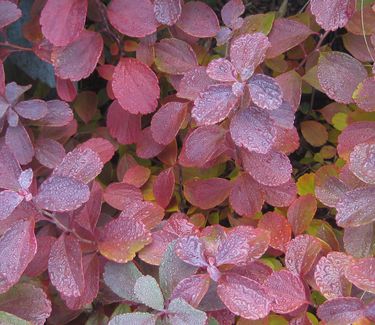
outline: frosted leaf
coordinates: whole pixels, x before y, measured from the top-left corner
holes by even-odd
[[[204,248],[203,244],[197,236],[187,236],[189,237],[184,237],[177,240],[175,247],[175,252],[178,257],[185,262],[192,265],[200,267],[207,267],[206,257],[204,255]]]
[[[138,157],[145,159],[149,159],[154,157],[158,155],[163,151],[166,146],[158,143],[154,140],[152,133],[151,127],[146,127],[148,128],[143,129],[140,135],[136,144],[136,153]]]
[[[264,288],[269,298],[272,299],[271,307],[274,312],[282,314],[286,314],[292,312],[296,310],[305,304],[310,303],[307,301],[306,294],[304,284],[298,276],[286,270],[281,270],[273,273],[264,283]]]
[[[27,266],[31,261],[36,253],[37,247],[36,239],[34,233],[34,228],[35,224],[33,219],[28,220],[22,220],[15,223],[6,231],[0,239],[0,292],[4,293],[12,286],[17,283]]]
[[[285,256],[285,264],[288,269],[295,274],[303,276],[309,272],[317,258],[322,249],[320,242],[317,238],[309,235],[299,235],[290,241],[287,248]]]
[[[249,89],[251,98],[254,104],[264,109],[270,110],[274,110],[278,109],[282,104],[282,99],[283,95],[280,87],[275,79],[271,77],[267,76],[263,74],[255,74],[248,82]]]
[[[211,85],[196,98],[192,110],[192,118],[196,121],[197,125],[210,125],[218,123],[225,119],[236,105],[239,99],[233,94],[231,85],[221,84],[216,85]]]
[[[90,193],[88,186],[77,180],[69,177],[61,176],[51,176],[40,185],[38,193],[34,198],[34,202],[40,208],[59,212],[75,210],[84,203],[88,201]]]
[[[119,210],[123,210],[133,201],[142,201],[142,195],[140,190],[134,186],[129,184],[123,183],[111,183],[105,190],[103,195],[106,202],[113,207]]]
[[[239,315],[247,319],[255,320],[263,318],[269,314],[271,307],[271,302],[262,286],[258,283],[248,278],[234,274],[228,274],[219,280],[217,291],[220,298],[231,312],[237,315]]]
[[[154,3],[154,12],[156,20],[160,23],[166,25],[171,26],[175,24],[179,18],[182,10],[181,1],[177,0],[155,0]]]
[[[15,158],[13,154],[9,149],[5,143],[5,141],[0,141],[0,188],[9,189],[16,191],[20,188],[19,187],[18,178],[21,173],[21,168],[18,162]]]
[[[23,201],[24,197],[16,192],[9,190],[5,190],[1,192],[0,193],[0,220],[2,220],[7,219],[21,202]]]
[[[67,45],[76,39],[83,30],[86,18],[88,4],[88,0],[68,0],[62,2],[58,0],[48,0],[41,13],[40,22],[43,34],[50,42],[56,46],[63,46]]]
[[[272,119],[274,123],[274,124],[280,128],[291,130],[294,126],[295,113],[294,113],[293,109],[289,103],[283,100],[281,105],[276,109],[269,112],[271,120]]]
[[[345,296],[350,296],[351,286],[347,279],[345,277],[345,272],[347,268],[351,261],[351,257],[339,252],[331,252],[325,257],[321,257],[315,268],[314,277],[316,283],[320,291],[327,299],[331,299],[340,297]]]
[[[253,74],[257,66],[261,64],[265,58],[266,52],[270,45],[267,37],[262,33],[258,33],[246,34],[242,35],[236,38],[231,42],[230,49],[230,55],[231,61],[240,75],[242,80],[245,81],[250,78]]]
[[[48,264],[48,269],[51,282],[59,292],[66,296],[78,297],[82,294],[84,287],[84,279],[82,259],[82,253],[79,241],[71,235],[62,234],[52,247]]]
[[[345,26],[351,17],[354,13],[356,4],[355,0],[311,0],[311,11],[315,18],[317,22],[321,27],[327,31],[334,31]]]
[[[317,210],[317,202],[314,196],[310,194],[308,194],[300,197],[291,204],[288,210],[287,215],[288,220],[292,227],[295,236],[302,234],[309,227],[312,220]]]
[[[265,154],[270,150],[275,140],[276,131],[269,119],[269,115],[263,110],[255,106],[251,106],[248,108],[244,108],[238,111],[231,120],[230,129],[231,136],[236,145],[244,148],[250,151]]]
[[[149,307],[156,310],[160,311],[164,309],[164,299],[162,293],[158,284],[155,279],[149,275],[145,275],[147,276],[142,276],[138,278],[135,284],[134,288],[134,292],[139,301]]]
[[[353,98],[358,107],[363,110],[367,112],[371,112],[375,111],[375,102],[373,96],[375,92],[375,77],[369,77],[360,83],[353,94]]]
[[[184,4],[182,8],[182,13],[176,25],[186,33],[192,36],[203,38],[208,37],[214,37],[219,30],[219,22],[217,17],[214,11],[206,4],[200,1],[191,1]]]
[[[321,54],[318,65],[318,77],[320,85],[327,96],[339,103],[349,104],[353,102],[352,95],[359,83],[363,81],[367,76],[367,72],[361,63],[349,55],[341,52],[330,52]]]
[[[35,146],[35,158],[43,165],[47,167],[52,169],[58,166],[62,161],[66,154],[63,146],[58,142],[52,139],[45,138],[41,138],[36,141]]]
[[[27,131],[22,125],[18,124],[18,125],[14,127],[8,126],[5,136],[5,142],[16,158],[21,165],[24,165],[30,163],[34,155],[34,149],[31,140]]]
[[[143,37],[151,34],[156,31],[158,24],[154,14],[154,6],[150,0],[141,0],[137,1],[131,0],[112,0],[109,5],[107,11],[109,21],[117,30],[123,34],[133,37]]]
[[[22,13],[15,3],[13,3],[13,2],[6,0],[0,2],[0,13],[1,11],[0,18],[0,29],[1,29],[19,19],[22,15]]]
[[[345,275],[347,279],[357,287],[363,290],[368,292],[375,293],[375,271],[374,273],[375,265],[375,258],[371,257],[366,258],[358,259],[354,261],[347,267]]]
[[[348,227],[344,229],[344,234],[343,238],[344,246],[346,252],[354,257],[360,258],[370,256],[372,255],[372,247],[374,238],[374,225],[371,223],[365,225],[357,227]]]
[[[345,196],[340,199],[336,206],[337,212],[336,218],[337,224],[341,227],[354,227],[364,225],[373,222],[375,219],[375,204],[374,206],[375,187],[373,186],[371,187],[367,187],[355,189],[347,192]]]
[[[87,184],[100,174],[103,167],[103,163],[100,158],[98,154],[92,150],[88,148],[77,148],[67,154],[59,165],[54,169],[53,174],[55,176],[62,176],[74,178],[74,179]]]
[[[170,39],[164,39],[159,42],[155,45],[155,62],[158,69],[159,70],[166,73],[175,75],[176,74],[180,75],[187,72],[193,68],[198,65],[197,58],[195,53],[192,47],[187,43],[178,39],[172,38]]]
[[[297,194],[297,190],[296,185],[293,179],[290,180],[283,184],[276,186],[262,186],[262,190],[264,193],[265,201],[269,204],[278,207],[286,207],[290,205],[295,199]]]
[[[158,175],[153,184],[153,191],[156,201],[162,208],[166,208],[168,206],[173,195],[175,184],[175,177],[174,173],[173,168],[169,168],[169,169],[164,170]]]
[[[131,58],[122,58],[116,67],[113,74],[112,87],[114,95],[124,109],[133,114],[147,114],[152,112],[156,109],[160,95],[160,89],[158,83],[158,79],[154,72],[146,65],[137,59]]]
[[[27,190],[31,185],[33,178],[33,171],[31,168],[25,169],[27,170],[22,171],[18,179],[20,185],[22,189]]]
[[[178,285],[174,289],[172,295],[170,299],[172,300],[177,298],[181,298],[183,299],[192,306],[196,308],[200,303],[203,298],[206,294],[208,290],[210,282],[210,277],[206,274],[197,274],[199,275],[194,275],[184,279],[178,283]]]
[[[72,81],[78,81],[88,77],[94,70],[102,53],[103,47],[103,40],[100,34],[89,30],[84,30],[77,39],[65,47],[57,47],[53,49],[51,56],[51,60],[55,70],[55,74],[62,79],[69,79]]]
[[[350,297],[344,298],[338,298],[331,300],[329,300],[324,303],[318,308],[317,313],[318,317],[323,320],[326,324],[330,325],[339,324],[351,324],[364,317],[364,313],[365,307],[364,303],[358,298]]]
[[[194,101],[202,91],[204,91],[207,87],[213,83],[212,79],[209,78],[206,71],[206,67],[201,66],[197,66],[185,73],[179,84],[177,91],[177,97],[188,99]]]
[[[207,320],[207,316],[203,311],[196,309],[191,306],[185,301],[179,298],[171,301],[168,307],[168,311],[171,312],[168,317],[168,319],[172,324],[187,325],[193,324],[198,325],[205,325]]]
[[[222,58],[211,60],[207,67],[206,71],[208,75],[211,79],[223,82],[233,82],[237,81],[236,76],[236,71],[232,63],[228,60],[223,58]]]
[[[229,181],[225,179],[221,178],[212,178],[210,179],[195,179],[189,180],[184,183],[184,194],[186,199],[193,205],[201,208],[202,209],[210,209],[219,205],[227,198],[230,192],[231,185]]]
[[[125,300],[135,302],[139,302],[134,292],[134,286],[138,278],[139,278],[143,275],[138,269],[133,262],[129,262],[124,264],[121,264],[109,261],[105,264],[105,268],[103,276],[104,281],[107,286],[117,295]]]
[[[243,173],[237,178],[236,178],[232,187],[229,197],[229,201],[232,207],[239,215],[251,217],[257,212],[260,211],[264,202],[264,198],[260,189],[257,182],[255,182],[249,174]]]
[[[185,103],[173,102],[169,102],[161,107],[153,116],[151,122],[151,129],[152,135],[155,141],[163,145],[167,145],[174,140],[183,123],[184,122],[187,110],[187,107]]]
[[[121,314],[114,317],[109,321],[108,325],[115,325],[134,324],[151,325],[155,325],[157,316],[153,314],[141,312],[131,312],[133,313]]]
[[[223,21],[225,25],[232,28],[236,27],[238,28],[237,23],[238,25],[239,18],[244,12],[245,11],[245,7],[242,0],[229,0],[223,7],[221,11],[221,16]]]
[[[361,180],[369,184],[375,184],[375,143],[369,144],[363,143],[355,146],[353,151],[351,152],[350,157],[349,164],[349,168],[353,174],[357,176]]]
[[[264,229],[270,232],[270,246],[281,251],[285,252],[287,245],[291,238],[292,229],[290,225],[285,217],[275,212],[268,212],[263,215],[258,224],[258,228]]]
[[[52,100],[46,102],[47,104],[48,112],[42,119],[38,120],[38,124],[57,127],[62,126],[68,125],[73,119],[73,113],[71,109],[68,104],[62,101],[58,100]]]
[[[5,98],[11,105],[15,105],[18,101],[19,102],[25,92],[29,90],[31,87],[31,85],[22,86],[15,83],[16,82],[11,82],[7,84],[6,85],[5,94]]]
[[[36,99],[32,99],[34,100],[30,100],[19,102],[14,108],[14,109],[21,117],[32,120],[37,120],[42,118],[47,114],[48,110],[47,106],[45,101]]]
[[[244,168],[255,180],[261,184],[268,186],[277,186],[288,182],[291,176],[292,168],[289,159],[285,154],[271,150],[267,154],[262,154],[254,152],[250,152],[246,150],[241,150],[242,163]]]

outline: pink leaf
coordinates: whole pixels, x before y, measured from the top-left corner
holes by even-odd
[[[45,181],[40,186],[37,194],[34,199],[35,204],[40,208],[52,211],[59,211],[59,212],[75,210],[89,199],[90,192],[88,186],[78,180],[69,177],[56,175],[50,177]]]
[[[174,172],[172,167],[170,168],[162,171],[157,177],[154,182],[153,187],[153,191],[156,201],[162,208],[166,208],[168,205],[173,195],[175,183],[175,177]]]
[[[346,297],[348,298],[338,298],[331,300],[329,300],[324,303],[318,308],[317,313],[318,317],[323,320],[325,324],[329,325],[342,324],[351,324],[364,317],[364,313],[365,307],[364,303],[358,298]]]
[[[84,279],[82,259],[82,253],[79,241],[72,235],[62,234],[52,247],[48,263],[48,269],[51,282],[62,295],[70,297],[79,297],[82,293],[84,289]]]
[[[109,21],[115,28],[123,34],[133,37],[143,37],[151,34],[155,32],[158,25],[154,15],[154,8],[152,2],[149,0],[142,0],[135,2],[132,0],[112,0],[108,7],[108,11],[107,12]]]
[[[250,151],[265,154],[270,150],[275,140],[276,131],[269,119],[269,115],[264,111],[255,106],[250,106],[250,107],[239,110],[234,116],[231,121],[230,128],[231,137],[237,146],[242,147]]]
[[[48,112],[42,119],[38,120],[38,124],[46,125],[56,127],[68,125],[73,119],[73,113],[68,104],[62,101],[58,100],[52,100],[47,102]]]
[[[62,161],[66,154],[63,146],[58,142],[54,140],[46,138],[42,138],[37,140],[35,144],[35,158],[43,165],[47,167],[52,169],[58,166]]]
[[[293,70],[289,71],[279,75],[275,78],[279,85],[282,91],[284,100],[286,100],[292,107],[294,112],[296,112],[299,106],[301,101],[302,89],[302,80],[299,74]]]
[[[141,117],[138,113],[137,115],[131,114],[122,108],[117,100],[114,100],[110,106],[109,105],[106,122],[110,135],[116,139],[120,144],[129,144],[137,142],[138,139],[141,133]]]
[[[286,314],[294,311],[301,307],[302,305],[307,304],[305,288],[303,283],[299,277],[289,271],[285,270],[281,270],[273,273],[265,282],[264,285],[265,290],[268,296],[272,301],[271,307],[274,312],[282,314]]]
[[[212,178],[210,179],[195,179],[189,180],[184,183],[184,193],[187,200],[193,205],[198,207],[202,209],[210,209],[219,205],[227,198],[230,192],[231,186],[230,182],[228,180],[221,178]]]
[[[294,235],[296,236],[303,233],[309,226],[317,210],[317,202],[314,196],[310,194],[300,197],[292,203],[288,210],[287,216],[288,220],[292,227]]]
[[[106,139],[102,138],[91,138],[77,147],[81,149],[81,150],[90,149],[96,153],[100,158],[103,164],[109,162],[112,158],[115,152],[115,149],[111,142]]]
[[[358,258],[363,257],[370,256],[372,251],[372,247],[374,235],[374,231],[373,222],[365,225],[357,227],[349,227],[344,229],[344,234],[343,239],[344,247],[346,252],[354,257]]]
[[[244,13],[245,9],[245,7],[242,0],[229,0],[223,7],[221,11],[221,16],[223,21],[225,25],[232,28],[237,27],[239,19],[240,16]]]
[[[270,110],[274,110],[279,109],[282,103],[282,99],[283,95],[280,87],[275,79],[271,77],[267,76],[263,74],[256,74],[249,80],[248,85],[249,89],[251,98],[254,104],[264,109]]]
[[[31,100],[23,101],[18,103],[14,108],[14,109],[21,117],[32,120],[37,120],[42,118],[46,115],[48,111],[46,103],[42,100],[37,99],[33,99]]]
[[[103,40],[100,34],[89,30],[85,30],[80,33],[78,38],[65,47],[55,47],[51,55],[51,59],[55,70],[56,75],[62,79],[69,79],[73,81],[78,81],[88,77],[95,69],[103,49]]]
[[[153,137],[151,127],[146,127],[148,128],[143,129],[141,134],[139,138],[138,137],[136,152],[137,156],[141,158],[148,159],[154,157],[158,155],[164,150],[165,146],[156,142]]]
[[[293,109],[289,103],[283,100],[281,105],[276,109],[269,112],[269,114],[275,125],[279,129],[284,129],[283,131],[279,132],[279,134],[285,130],[290,131],[294,128],[294,123],[295,113]],[[279,137],[276,138],[280,138],[280,135]]]
[[[293,179],[290,179],[289,181],[283,184],[276,186],[262,186],[263,192],[264,192],[265,200],[268,204],[278,207],[286,207],[290,205],[295,199],[297,194],[297,188],[295,183]]]
[[[0,1],[0,29],[4,29],[3,28],[19,19],[22,15],[22,13],[15,3],[12,2],[7,0],[2,0],[4,1]]]
[[[3,65],[3,61],[1,59],[0,62],[0,95],[3,96],[4,96],[5,92],[5,73]]]
[[[260,284],[243,276],[234,274],[228,274],[219,280],[217,291],[220,298],[231,312],[244,318],[254,320],[266,317],[270,313],[271,302],[268,298],[266,292]]]
[[[230,193],[229,197],[229,201],[232,207],[239,215],[251,217],[257,212],[261,210],[264,200],[263,196],[257,182],[255,182],[251,176],[246,173],[243,173],[235,180]]]
[[[175,252],[178,257],[185,262],[192,265],[200,267],[206,267],[207,265],[206,258],[204,254],[204,248],[202,243],[200,239],[196,236],[189,236],[178,239],[175,248]]]
[[[22,170],[18,162],[15,158],[13,154],[3,140],[0,143],[0,188],[9,189],[16,191],[20,188],[18,181],[20,175]]]
[[[361,63],[349,55],[341,52],[328,52],[330,53],[325,53],[320,56],[318,66],[318,76],[319,82],[326,95],[337,102],[341,103],[348,104],[353,102],[352,95],[359,83],[363,81],[367,76],[367,72]]]
[[[62,79],[58,77],[56,77],[56,90],[59,97],[63,100],[69,102],[73,102],[77,95],[77,90],[74,83],[71,80],[67,79]]]
[[[270,45],[267,37],[262,33],[255,33],[251,34],[245,34],[236,38],[231,42],[230,49],[230,55],[231,61],[236,68],[237,72],[241,75],[242,80],[245,81],[253,75],[255,68],[261,64],[265,58],[266,52]]]
[[[4,220],[8,218],[20,203],[23,201],[24,197],[16,192],[9,190],[5,190],[0,192],[0,220]]]
[[[249,152],[246,150],[241,150],[242,161],[244,168],[255,180],[261,184],[268,186],[277,186],[286,183],[291,178],[292,167],[290,163],[289,159],[285,154],[278,152],[272,150],[265,154],[262,154],[254,152]]]
[[[161,24],[171,26],[175,24],[179,18],[182,10],[181,1],[177,0],[155,0],[154,3],[154,12],[156,20]]]
[[[29,190],[30,187],[32,183],[34,174],[33,175],[33,170],[30,168],[27,169],[22,171],[18,179],[18,181],[22,190]]]
[[[192,109],[192,116],[198,125],[210,125],[218,123],[225,119],[236,105],[239,99],[233,94],[231,85],[223,84],[219,84],[210,86],[204,91],[195,99],[193,108]]]
[[[131,58],[123,58],[116,67],[113,75],[112,86],[114,94],[116,98],[124,109],[133,114],[141,113],[142,114],[147,114],[155,111],[160,94],[160,90],[157,77],[153,71],[146,65],[138,60]]]
[[[185,103],[175,102],[169,102],[161,107],[153,116],[151,122],[151,129],[152,135],[155,141],[163,145],[167,145],[174,140],[184,121],[186,116],[187,110],[187,106]]]
[[[218,59],[214,59],[208,64],[206,72],[211,79],[223,82],[235,82],[237,81],[236,76],[236,71],[233,65],[229,60],[222,58]]]
[[[369,184],[375,184],[375,143],[367,144],[368,143],[363,143],[355,146],[353,151],[351,152],[350,157],[349,164],[349,168],[353,174],[357,176],[361,180]]]
[[[20,124],[14,127],[8,126],[5,136],[5,142],[16,158],[20,164],[24,165],[30,163],[34,155],[34,149],[31,141],[29,135],[24,127]]]
[[[132,185],[138,188],[141,188],[148,180],[151,174],[151,170],[148,168],[140,165],[136,165],[131,167],[130,167],[125,173],[123,177],[122,182]]]
[[[194,101],[202,91],[204,91],[208,86],[212,84],[212,80],[209,77],[206,72],[206,68],[201,66],[196,66],[198,67],[193,68],[184,74],[184,75],[180,82],[177,90],[178,90],[177,97],[188,99]]]
[[[208,5],[200,1],[191,1],[184,4],[182,8],[182,13],[179,20],[177,22],[177,26],[183,30],[186,33],[193,36],[202,38],[207,37],[214,37],[219,30],[219,22],[215,13]]]
[[[6,83],[6,88],[5,97],[8,102],[12,105],[14,105],[18,102],[19,102],[23,94],[31,88],[31,85],[22,86],[15,83],[16,82],[12,82],[7,84]]]
[[[197,58],[194,51],[190,45],[184,41],[173,38],[171,39],[164,39],[159,42],[155,46],[155,61],[156,65],[160,71],[170,74],[183,74],[187,72],[193,68],[198,65]]]
[[[311,11],[315,18],[317,22],[321,27],[327,31],[334,31],[345,26],[353,14],[354,14],[356,1],[354,0],[311,0]]]
[[[375,91],[375,78],[373,77],[368,77],[370,78],[366,78],[363,82],[359,84],[356,90],[353,95],[354,100],[358,107],[363,110],[367,112],[371,112],[375,110],[375,102],[372,95]]]
[[[364,258],[353,261],[348,267],[345,274],[347,279],[357,287],[365,291],[368,291],[375,294],[375,274],[373,271],[375,267],[375,258],[369,257],[368,258]]]
[[[123,210],[133,201],[141,201],[143,197],[140,190],[134,186],[124,183],[112,183],[105,189],[104,194],[104,200],[110,205],[115,208],[119,210]]]
[[[42,11],[40,19],[43,35],[53,44],[57,46],[64,46],[75,40],[83,30],[86,18],[88,4],[87,0],[70,0],[62,2],[58,0],[48,0]]]

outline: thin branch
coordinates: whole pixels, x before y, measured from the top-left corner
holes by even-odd
[[[11,49],[18,51],[33,51],[32,48],[28,48],[17,45],[12,43],[6,42],[0,42],[0,46],[12,48]]]

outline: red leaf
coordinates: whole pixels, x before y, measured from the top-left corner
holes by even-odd
[[[202,91],[204,91],[207,87],[213,83],[213,82],[209,77],[206,72],[206,67],[198,66],[185,73],[179,84],[178,88],[177,97],[188,99],[194,101]]]
[[[3,140],[0,143],[0,188],[9,189],[14,191],[18,191],[20,186],[19,185],[18,179],[21,173],[21,168],[18,162],[15,158],[13,154]]]
[[[345,251],[349,254],[353,256],[358,258],[363,257],[370,256],[372,251],[372,246],[374,235],[374,231],[373,222],[365,225],[357,227],[349,227],[344,229],[344,235],[343,239]]]
[[[305,304],[307,304],[305,288],[303,283],[300,278],[289,271],[285,270],[281,270],[273,273],[264,283],[264,287],[267,294],[272,301],[271,307],[274,312],[282,314],[286,314],[292,312],[296,310]]]
[[[276,130],[269,120],[269,115],[263,110],[255,106],[250,106],[250,107],[239,110],[234,116],[231,121],[230,128],[231,137],[237,146],[242,147],[250,151],[265,154],[270,150],[274,142],[275,142]]]
[[[4,96],[5,92],[5,74],[2,60],[0,58],[0,95],[3,96]]]
[[[75,111],[81,120],[86,124],[88,124],[94,118],[97,113],[98,115],[98,98],[95,92],[91,91],[83,91],[78,94],[73,104],[73,107]]]
[[[375,110],[375,102],[373,98],[372,94],[375,93],[375,78],[373,77],[368,77],[370,78],[366,78],[363,82],[359,84],[353,95],[354,100],[358,107],[363,110],[367,112],[371,112]]]
[[[175,247],[175,252],[178,257],[185,262],[192,265],[199,267],[205,267],[209,264],[207,264],[202,241],[196,236],[187,236],[189,237],[184,237],[177,240]]]
[[[356,260],[351,263],[346,270],[346,278],[351,282],[357,287],[365,291],[368,291],[375,294],[375,274],[373,271],[375,267],[375,258],[369,257],[368,258],[364,258]]]
[[[375,172],[374,174],[375,166],[375,143],[363,143],[355,146],[353,151],[351,152],[350,157],[349,164],[349,168],[353,174],[357,176],[361,180],[366,183],[371,184],[375,184]]]
[[[117,100],[116,100],[109,106],[108,110],[106,122],[110,135],[116,139],[120,144],[129,144],[137,142],[138,138],[140,137],[141,131],[141,117],[138,113],[137,115],[131,114],[122,108]]]
[[[34,149],[28,133],[24,127],[20,123],[14,127],[8,126],[5,136],[5,142],[16,158],[20,164],[24,165],[30,163],[34,155]]]
[[[294,112],[296,112],[300,104],[302,91],[302,80],[299,74],[294,70],[289,71],[279,75],[275,78],[277,81],[281,89],[283,94],[283,98],[292,106]]]
[[[155,141],[163,145],[167,145],[173,141],[181,127],[185,119],[187,111],[187,106],[185,103],[175,102],[169,102],[161,107],[153,116],[151,122],[151,129],[152,135]]]
[[[222,58],[219,59],[215,59],[213,60],[208,64],[206,72],[211,79],[223,82],[235,82],[237,81],[236,76],[236,72],[235,68],[229,60]]]
[[[246,173],[242,173],[239,177],[235,179],[229,197],[229,201],[232,207],[238,214],[242,216],[249,217],[253,216],[256,212],[260,211],[264,202],[264,198],[260,189],[257,182],[255,182],[251,176]]]
[[[193,36],[202,38],[207,37],[214,37],[219,30],[219,22],[215,13],[208,5],[200,1],[191,1],[184,4],[182,8],[182,13],[179,20],[177,22],[177,26],[183,30],[186,33]]]
[[[37,99],[31,99],[33,100],[22,101],[17,104],[14,108],[14,109],[21,117],[32,120],[37,120],[42,118],[46,115],[48,111],[47,106],[45,101]]]
[[[355,0],[311,0],[311,11],[315,18],[318,24],[324,29],[328,31],[334,31],[345,26],[351,17],[354,13],[356,4]]]
[[[213,178],[209,179],[195,179],[189,180],[184,183],[184,194],[187,200],[193,205],[198,207],[202,209],[210,209],[219,205],[228,197],[231,188],[231,184],[228,180],[221,178]]]
[[[318,255],[321,251],[322,247],[319,240],[315,237],[308,235],[299,235],[289,242],[286,252],[285,257],[285,264],[288,269],[295,274],[303,276],[309,272],[315,262]]]
[[[125,173],[123,177],[122,182],[132,185],[138,188],[141,188],[148,180],[151,174],[151,170],[148,168],[140,165],[136,165],[131,167],[130,167]]]
[[[365,304],[358,298],[346,297],[348,298],[338,298],[331,300],[329,300],[324,303],[318,308],[317,313],[318,317],[324,321],[326,325],[343,324],[351,324],[355,322],[364,316]]]
[[[146,127],[148,128],[143,129],[141,134],[139,138],[138,137],[136,152],[137,156],[141,158],[148,159],[152,158],[158,155],[163,151],[166,146],[160,144],[155,141],[152,135],[151,127]]]
[[[81,149],[81,150],[90,149],[96,153],[99,157],[103,164],[104,164],[111,160],[115,152],[115,149],[111,142],[106,139],[102,138],[91,138],[77,147]]]
[[[155,62],[158,69],[163,72],[170,74],[183,74],[187,72],[193,68],[198,65],[197,58],[193,49],[189,44],[183,41],[178,39],[173,38],[171,39],[164,39],[159,42],[155,45]]]
[[[41,13],[40,22],[43,34],[51,43],[57,46],[63,46],[67,45],[76,39],[83,30],[86,18],[88,4],[87,0],[70,0],[62,2],[58,0],[48,0]]]
[[[260,284],[252,280],[242,276],[234,274],[228,274],[219,280],[217,291],[220,298],[231,312],[244,318],[255,320],[266,317],[270,313],[271,302],[268,298],[266,292]]]
[[[15,192],[11,190],[5,190],[0,192],[0,221],[3,220],[7,219],[22,201],[23,201],[24,197],[16,192]]]
[[[66,154],[63,146],[58,142],[54,140],[46,138],[42,138],[37,140],[35,144],[35,158],[43,165],[47,167],[52,169],[58,166],[62,161]]]
[[[238,18],[245,12],[245,7],[242,0],[229,0],[223,7],[221,11],[221,13],[222,19],[225,25],[232,28],[238,27],[242,21]]]
[[[201,167],[218,157],[223,151],[225,137],[225,130],[221,127],[214,125],[209,126],[205,126],[196,128],[193,132],[188,135],[185,140],[182,147],[179,158],[179,162],[182,166],[187,167]]]
[[[174,172],[172,167],[165,170],[164,170],[158,175],[153,184],[153,191],[156,201],[162,208],[166,208],[168,205],[173,195],[175,183],[175,177]]]
[[[363,81],[367,76],[367,72],[361,63],[349,55],[341,52],[328,52],[330,53],[325,53],[320,56],[318,66],[318,76],[319,82],[323,90],[327,95],[329,97],[339,103],[349,104],[353,102],[352,95],[359,83]]]
[[[181,1],[167,0],[155,0],[154,3],[154,12],[156,20],[161,24],[171,26],[175,24],[179,18],[181,14],[182,8]]]
[[[135,2],[134,0],[112,0],[108,7],[108,11],[107,12],[110,23],[119,31],[123,34],[133,37],[143,37],[151,34],[155,32],[158,25],[154,15],[154,8],[152,2],[149,0],[140,0]]]
[[[3,293],[5,292],[16,283],[17,283],[27,266],[32,260],[37,250],[37,244],[34,232],[34,228],[35,224],[33,219],[28,220],[22,220],[15,223],[4,233],[0,239],[0,292]]]
[[[69,79],[73,81],[78,81],[88,77],[95,69],[103,49],[103,40],[100,34],[89,30],[83,30],[80,34],[78,38],[65,47],[57,47],[53,49],[51,56],[52,63],[54,67],[56,75],[62,79]]]
[[[69,102],[73,102],[77,95],[77,90],[74,83],[71,80],[67,79],[60,79],[60,78],[56,76],[56,90],[59,97],[63,100]]]
[[[112,86],[114,95],[124,109],[133,114],[147,114],[152,112],[156,109],[160,95],[160,89],[158,83],[158,79],[154,72],[145,64],[136,59],[130,58],[123,58],[116,67],[113,75]],[[137,2],[137,10],[140,10],[139,5]]]
[[[151,234],[147,231],[145,226],[141,221],[129,216],[120,216],[120,217],[109,222],[100,230],[98,247],[101,254],[110,260],[120,263],[125,263],[132,260],[137,252],[140,251],[143,247],[151,242]]]
[[[265,200],[268,204],[278,207],[287,207],[293,202],[296,197],[297,193],[297,189],[294,180],[290,179],[289,181],[285,183],[278,186],[262,186],[263,192],[264,192]]]
[[[0,29],[1,29],[19,19],[22,15],[22,13],[15,3],[11,3],[13,2],[6,0],[4,0],[0,2]]]
[[[289,208],[287,214],[288,220],[292,227],[295,236],[302,234],[309,226],[317,210],[317,202],[314,196],[310,194],[302,196],[295,200]]]
[[[48,269],[51,282],[62,295],[70,297],[78,297],[83,293],[84,287],[84,277],[82,259],[82,253],[79,241],[72,235],[62,234],[52,247],[48,263]]]
[[[47,102],[48,112],[42,119],[38,120],[38,124],[56,127],[64,126],[69,124],[73,119],[73,114],[68,104],[62,101],[58,100],[52,100]]]
[[[119,210],[125,210],[129,204],[133,201],[141,201],[143,197],[141,191],[137,188],[135,186],[124,183],[111,183],[105,190],[103,195],[105,202],[106,202],[113,207]]]
[[[270,245],[271,247],[285,252],[287,245],[291,238],[291,227],[286,218],[278,213],[272,212],[266,212],[260,220],[257,227],[266,230],[270,232]]]
[[[194,275],[184,279],[177,284],[172,293],[171,300],[179,298],[183,299],[193,307],[197,308],[203,298],[206,294],[208,290],[210,282],[210,277],[206,274],[197,274],[199,275]]]
[[[239,99],[233,94],[231,85],[225,84],[219,84],[210,86],[204,91],[195,99],[193,108],[192,109],[192,118],[196,121],[197,125],[210,125],[218,123],[225,119],[236,105]]]
[[[270,110],[274,110],[279,109],[282,103],[282,99],[283,95],[280,87],[275,79],[266,75],[262,74],[256,74],[249,80],[248,85],[249,89],[251,98],[254,104],[264,109]]]

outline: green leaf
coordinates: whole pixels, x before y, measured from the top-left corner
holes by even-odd
[[[137,298],[144,304],[149,307],[160,311],[164,309],[164,299],[162,293],[158,284],[156,280],[150,275],[146,275],[139,278],[137,280],[134,287],[134,292]]]
[[[32,325],[31,323],[16,316],[2,311],[0,311],[0,324],[9,325]]]
[[[111,315],[111,319],[112,318],[115,316],[123,314],[131,313],[131,309],[129,305],[125,304],[119,304],[115,309]]]
[[[300,196],[308,194],[314,194],[315,192],[315,174],[313,173],[309,173],[302,175],[297,181],[296,186],[297,184],[297,192]]]
[[[332,119],[333,127],[334,125],[335,129],[342,131],[343,130],[347,127],[348,123],[347,124],[348,114],[340,112],[334,115]]]

